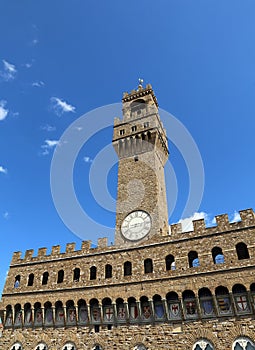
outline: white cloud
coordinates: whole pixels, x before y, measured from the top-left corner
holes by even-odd
[[[41,129],[46,131],[51,132],[56,130],[56,127],[54,126],[52,126],[48,124],[47,124],[43,126],[41,126]]]
[[[1,101],[0,102],[0,121],[4,120],[7,117],[9,110],[5,108],[6,103],[7,102],[3,100]]]
[[[32,41],[32,45],[37,45],[39,42],[39,40],[37,39],[33,39]]]
[[[205,219],[207,222],[209,219],[208,214],[204,212],[195,212],[193,215],[187,218],[182,219],[178,222],[182,224],[182,232],[186,232],[193,231],[193,225],[192,221],[194,220]]]
[[[36,81],[32,83],[32,86],[35,87],[41,87],[45,86],[45,83],[42,81]]]
[[[16,73],[16,69],[15,65],[10,63],[5,60],[3,60],[4,68],[5,70],[13,74]]]
[[[7,220],[10,218],[10,213],[6,211],[3,213],[3,218]]]
[[[5,169],[3,166],[0,166],[0,173],[7,174],[8,171],[6,167]]]
[[[233,215],[231,216],[230,221],[231,223],[241,221],[241,219],[240,215],[238,211],[235,211]]]
[[[50,150],[51,149],[53,148],[59,144],[59,141],[57,140],[47,140],[49,139],[45,140],[43,145],[41,145],[41,150],[42,148],[41,155],[48,155]]]
[[[30,68],[32,67],[32,63],[25,63],[24,66],[29,69]]]
[[[50,148],[54,147],[59,144],[59,141],[57,140],[45,140],[45,144]]]
[[[179,220],[179,222],[177,222],[182,224],[182,232],[186,232],[193,231],[193,225],[192,221],[195,220],[204,219],[207,227],[213,226],[213,225],[217,224],[216,218],[214,216],[213,218],[208,214],[204,212],[196,212],[190,217]],[[230,216],[230,220],[229,220],[231,223],[241,221],[240,215],[238,211],[236,211],[231,215]]]
[[[84,162],[88,163],[92,163],[93,159],[92,159],[88,156],[86,156],[83,158]]]
[[[56,114],[60,116],[61,115],[64,113],[72,112],[73,114],[75,111],[75,107],[70,104],[69,104],[65,101],[57,97],[52,97],[51,100],[52,108]]]
[[[18,117],[20,113],[18,112],[10,112],[11,114],[11,116],[16,117]]]
[[[0,76],[6,81],[13,80],[17,71],[15,65],[10,63],[5,60],[2,60],[3,64],[3,70],[0,71]]]

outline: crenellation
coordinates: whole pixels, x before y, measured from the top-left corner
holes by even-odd
[[[102,238],[98,238],[98,248],[104,248],[108,247],[108,238],[106,237]]]
[[[45,257],[47,252],[47,248],[45,247],[41,248],[39,248],[38,251],[38,255],[37,256],[39,259]]]
[[[21,257],[22,253],[21,251],[16,251],[18,252],[14,252],[12,257],[11,264],[11,265],[14,264],[19,263],[21,261]]]
[[[116,126],[124,122],[122,122],[122,121],[119,117],[115,117],[114,120],[114,126]]]
[[[242,222],[244,227],[253,226],[255,225],[255,214],[253,210],[251,209],[247,209],[245,210],[241,210],[239,211]]]
[[[51,252],[51,256],[55,256],[60,254],[60,245],[55,245],[57,246],[53,246]]]
[[[221,214],[223,215],[219,215],[215,216],[216,221],[217,225],[217,230],[222,231],[226,231],[230,229],[230,224],[228,214]]]
[[[182,233],[182,227],[181,223],[178,223],[170,225],[170,235],[171,237],[174,236],[178,235]]]
[[[204,219],[194,220],[192,221],[193,225],[193,230],[188,232],[183,231],[182,223],[172,224],[169,227],[170,234],[161,235],[161,239],[162,243],[171,240],[185,239],[193,237],[197,237],[205,235],[209,236],[218,233],[248,228],[255,225],[255,216],[252,209],[248,209],[240,211],[241,221],[232,223],[229,222],[228,214],[223,214],[215,216],[217,225],[212,227],[206,227]],[[81,249],[76,250],[76,243],[67,243],[66,245],[65,252],[61,253],[61,249],[60,245],[53,246],[50,255],[47,255],[47,248],[45,247],[39,248],[37,256],[33,256],[35,250],[31,249],[27,250],[23,259],[22,258],[22,251],[14,252],[11,263],[11,265],[16,265],[23,262],[29,262],[44,261],[46,257],[49,260],[53,259],[59,256],[62,258],[68,258],[72,252],[72,256],[83,256],[87,254],[103,253],[109,250],[112,251],[119,248],[119,246],[112,245],[108,245],[108,240],[108,237],[98,238],[98,242],[96,247],[91,247],[91,241],[83,241],[81,245]],[[146,246],[147,243],[157,243],[158,239],[157,236],[151,238],[142,244]]]
[[[32,249],[28,249],[30,250],[26,250],[24,260],[28,261],[32,260],[34,252],[34,250]]]
[[[81,251],[84,253],[88,253],[91,247],[91,240],[87,241],[82,241],[81,247]]]
[[[75,248],[76,244],[74,243],[68,243],[67,242],[66,247],[65,253],[71,253],[75,251]]]
[[[197,219],[199,220],[194,220],[192,221],[194,230],[194,233],[197,235],[203,235],[206,231],[205,220],[203,219]]]

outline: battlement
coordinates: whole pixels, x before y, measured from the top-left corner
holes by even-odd
[[[230,222],[227,214],[218,215],[215,217],[216,225],[212,227],[206,227],[205,220],[201,219],[192,221],[193,225],[193,231],[185,232],[183,230],[182,224],[180,223],[170,225],[170,234],[167,236],[154,236],[153,243],[166,242],[205,236],[208,235],[208,236],[251,227],[255,225],[255,212],[251,209],[248,209],[239,211],[241,219],[239,222]],[[119,246],[117,247],[113,245],[108,246],[107,238],[99,238],[98,240],[97,247],[91,247],[91,241],[83,241],[79,250],[75,250],[76,246],[75,243],[67,243],[66,245],[65,252],[61,253],[61,247],[58,245],[51,247],[51,253],[47,255],[47,248],[39,248],[37,256],[34,256],[34,250],[30,249],[25,252],[24,258],[21,258],[22,253],[20,251],[13,254],[11,265],[15,265],[25,263],[37,262],[58,259],[62,259],[103,253],[107,251],[113,251],[121,249]],[[150,242],[145,242],[144,246]]]
[[[235,222],[230,222],[229,219],[228,214],[224,214],[215,216],[216,225],[214,226],[206,227],[205,221],[204,219],[192,220],[193,226],[193,231],[186,232],[181,223],[174,224],[170,225],[170,233],[171,237],[178,239],[182,235],[194,237],[213,234],[240,229],[248,228],[255,225],[255,214],[253,209],[247,209],[239,211],[241,221]]]
[[[124,92],[122,100],[123,103],[128,102],[129,102],[136,99],[141,98],[147,95],[151,95],[156,106],[158,107],[158,104],[157,99],[152,88],[151,84],[147,84],[145,88],[141,85],[139,85],[137,90],[132,90],[129,94],[128,92]]]

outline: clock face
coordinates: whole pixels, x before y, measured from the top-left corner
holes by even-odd
[[[136,241],[141,239],[145,237],[149,232],[151,228],[151,220],[150,216],[147,212],[140,210],[138,211],[134,211],[127,215],[123,222],[121,226],[121,232],[123,236],[127,239],[131,241]]]

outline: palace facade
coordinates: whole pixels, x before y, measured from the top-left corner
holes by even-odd
[[[240,211],[241,222],[230,223],[226,214],[216,216],[216,226],[207,228],[203,219],[194,221],[192,232],[182,232],[181,224],[168,225],[164,167],[169,155],[166,132],[160,120],[157,100],[151,86],[139,85],[138,89],[123,95],[123,119],[114,119],[113,145],[119,158],[115,244],[108,246],[107,238],[100,238],[96,248],[91,247],[90,241],[84,241],[78,250],[73,243],[67,243],[65,253],[60,253],[60,246],[54,246],[48,256],[46,248],[40,248],[35,257],[33,250],[27,250],[23,259],[20,252],[14,252],[1,301],[0,310],[4,328],[0,340],[0,350],[106,350],[110,349],[137,350],[173,349],[178,350],[255,350],[255,215],[252,209]]]

